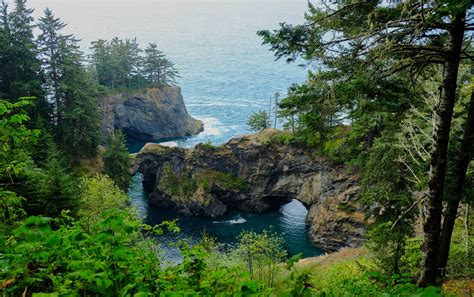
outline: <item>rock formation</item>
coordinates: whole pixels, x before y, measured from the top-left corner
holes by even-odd
[[[203,123],[192,118],[187,112],[183,99],[180,88],[175,86],[169,86],[162,89],[154,88],[145,90],[126,93],[113,93],[100,101],[100,110],[102,114],[102,141],[105,142],[115,129],[120,129],[126,133],[128,137],[138,140],[149,141],[156,141],[162,139],[182,137],[197,134],[203,130]]]
[[[327,250],[335,250],[348,246],[353,247],[362,245],[366,224],[358,203],[355,198],[358,190],[357,177],[346,173],[344,166],[336,166],[325,159],[314,155],[311,149],[302,146],[280,143],[281,133],[272,128],[259,133],[238,137],[219,147],[201,144],[191,149],[186,149],[175,147],[171,148],[149,143],[136,156],[136,169],[143,174],[144,189],[149,192],[150,203],[157,206],[170,208],[185,214],[215,217],[223,215],[229,207],[251,212],[262,212],[279,206],[292,199],[299,199],[309,210],[307,220],[310,236],[314,244]]]

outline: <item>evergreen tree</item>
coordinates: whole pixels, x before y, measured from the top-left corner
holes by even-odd
[[[36,55],[36,47],[33,34],[34,20],[32,16],[33,10],[26,7],[26,0],[14,0],[15,6],[11,13],[8,14],[7,5],[3,2],[2,17],[3,37],[6,42],[4,44],[4,54],[1,55],[3,59],[1,72],[3,76],[2,85],[3,98],[16,98],[22,96],[38,96],[42,94],[41,89],[40,80],[38,76],[39,70],[39,64]]]
[[[41,33],[38,39],[44,69],[47,79],[45,85],[53,102],[55,137],[61,144],[67,154],[76,160],[82,157],[94,156],[99,142],[99,133],[100,117],[96,100],[97,92],[94,84],[82,64],[83,55],[77,44],[78,40],[71,35],[64,35],[60,32],[66,25],[48,9],[45,9],[45,16],[40,19],[39,26]]]
[[[61,125],[61,118],[59,113],[63,100],[60,90],[61,77],[60,66],[64,59],[64,51],[59,46],[65,42],[65,39],[71,39],[70,35],[66,36],[60,35],[59,31],[67,25],[58,18],[55,18],[51,10],[48,7],[44,12],[44,16],[40,18],[38,26],[41,32],[37,40],[39,48],[39,52],[43,67],[46,79],[45,87],[48,95],[52,102],[54,120],[57,125]]]
[[[32,16],[33,10],[26,7],[26,0],[16,0],[14,9],[10,12],[5,1],[2,1],[0,14],[0,98],[12,99],[24,96],[36,96],[35,106],[29,109],[30,116],[35,119],[37,116],[48,117],[47,103],[44,98],[41,86],[40,68],[40,64],[36,56],[36,46],[33,35],[34,21]]]
[[[79,198],[79,184],[77,179],[69,173],[65,156],[57,147],[54,143],[48,149],[48,157],[43,168],[33,168],[28,171],[26,175],[26,187],[21,191],[27,199],[25,209],[29,215],[43,215],[53,217],[60,215],[63,210],[69,210],[74,213],[77,209]]]
[[[143,71],[144,75],[148,81],[149,84],[154,87],[161,87],[175,83],[175,79],[178,77],[178,73],[174,66],[174,64],[166,58],[166,56],[160,51],[155,43],[150,43],[145,50],[144,66]]]
[[[110,68],[111,70],[110,63],[110,48],[106,40],[100,39],[92,42],[90,49],[92,53],[90,56],[91,64],[93,64],[95,69],[96,79],[97,83],[101,85],[108,86],[112,80],[110,75],[111,73]]]
[[[116,37],[111,40],[111,41],[99,40],[92,42],[91,47],[92,53],[90,57],[92,63],[95,67],[99,84],[107,86],[113,89],[116,88],[126,88],[143,87],[143,79],[141,73],[142,62],[141,51],[137,42],[136,38],[123,40]]]
[[[100,137],[100,116],[97,99],[98,93],[93,81],[85,70],[79,65],[72,65],[64,68],[64,75],[61,90],[65,96],[64,103],[60,111],[63,121],[62,125],[58,127],[58,132],[60,136],[60,140],[67,154],[76,160],[82,157],[92,157],[96,155]]]
[[[248,118],[247,125],[249,130],[254,131],[261,131],[265,129],[270,127],[271,125],[270,117],[266,111],[260,110],[262,111],[255,112],[251,114]]]
[[[367,109],[381,98],[391,98],[387,95],[377,96],[381,91],[388,92],[382,85],[393,82],[391,78],[397,75],[408,78],[413,82],[433,70],[432,65],[442,65],[442,78],[439,84],[438,104],[434,105],[433,132],[427,197],[424,201],[424,211],[426,218],[424,225],[423,262],[419,285],[423,286],[436,284],[439,272],[438,261],[444,189],[446,178],[447,152],[455,103],[460,62],[464,59],[472,60],[472,49],[469,45],[469,36],[474,27],[472,16],[472,1],[424,1],[411,0],[386,5],[376,1],[363,1],[346,4],[333,4],[326,6],[324,10],[310,4],[306,24],[294,26],[283,23],[280,29],[274,32],[264,31],[258,33],[264,38],[264,42],[270,44],[278,57],[286,56],[288,61],[293,61],[299,57],[319,62],[320,70],[312,80],[327,81],[330,86],[324,96],[332,96],[339,89],[351,92],[366,94],[370,101],[358,101],[356,96],[345,102],[350,109],[355,111],[364,119]],[[380,134],[379,123],[395,112],[403,110],[406,106],[403,101],[393,100],[379,116],[371,119],[367,128],[359,126],[368,132],[366,138],[369,148]],[[336,102],[341,99],[334,95]]]
[[[127,151],[125,135],[120,131],[117,131],[114,135],[110,141],[110,143],[106,150],[104,154],[104,173],[106,174],[114,180],[115,184],[126,191],[131,180],[131,177],[129,173],[130,161],[130,156],[128,151]]]

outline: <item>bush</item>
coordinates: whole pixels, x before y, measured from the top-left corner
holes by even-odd
[[[117,187],[112,179],[104,175],[97,175],[94,177],[84,177],[81,179],[80,186],[81,191],[80,196],[80,200],[78,214],[85,226],[89,228],[98,222],[100,213],[112,208],[123,209],[127,206],[128,197],[121,189]]]
[[[248,118],[247,125],[249,130],[257,132],[257,131],[261,131],[265,129],[270,127],[271,125],[270,119],[268,113],[265,111],[260,110],[260,111],[252,113]]]
[[[126,145],[126,139],[124,134],[120,130],[113,135],[109,145],[104,153],[104,173],[111,177],[114,181],[121,189],[126,190],[131,181],[131,176],[129,172],[130,162],[130,156],[127,150]]]
[[[166,296],[201,295],[212,296],[225,294],[243,296],[268,292],[265,285],[257,281],[250,280],[245,273],[237,269],[223,269],[208,271],[205,261],[207,254],[204,248],[199,245],[181,247],[184,258],[183,263],[162,268],[157,256],[156,243],[144,237],[141,226],[137,221],[129,220],[129,213],[114,209],[110,209],[99,215],[98,223],[89,230],[85,230],[81,222],[74,221],[65,215],[54,223],[61,221],[59,229],[55,230],[51,227],[53,220],[45,217],[30,217],[7,238],[1,235],[0,242],[2,253],[0,276],[0,282],[3,294],[9,296],[20,296],[24,293],[56,293],[53,295],[70,296],[98,295],[109,296],[151,296],[157,293]]]
[[[274,285],[278,265],[283,262],[287,255],[287,251],[282,248],[284,241],[284,239],[276,234],[266,230],[264,230],[261,234],[250,231],[244,231],[239,235],[237,244],[233,252],[245,265],[248,272],[252,278],[262,281],[270,287]]]

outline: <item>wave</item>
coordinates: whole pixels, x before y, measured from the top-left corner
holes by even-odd
[[[221,123],[217,118],[207,117],[201,117],[203,118],[195,117],[200,120],[204,123],[204,131],[199,134],[199,136],[216,136],[220,135],[229,131],[230,130]]]
[[[235,219],[233,219],[225,221],[215,221],[212,223],[217,224],[242,224],[248,221],[240,216]]]
[[[173,141],[169,141],[167,142],[163,142],[159,143],[160,145],[170,147],[177,147],[178,145],[178,143]]]

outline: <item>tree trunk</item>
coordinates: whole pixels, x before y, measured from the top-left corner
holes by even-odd
[[[439,251],[438,266],[442,271],[439,272],[440,276],[444,276],[446,266],[448,261],[451,239],[458,210],[459,204],[461,200],[468,166],[471,159],[474,140],[474,90],[471,94],[470,104],[468,108],[468,114],[465,124],[462,142],[455,169],[455,182],[454,189],[449,198],[444,214],[443,229],[442,227]]]
[[[418,281],[418,285],[423,287],[436,284],[438,272],[438,260],[440,232],[441,228],[442,206],[447,160],[447,151],[449,140],[453,111],[456,95],[458,71],[465,28],[465,18],[466,10],[461,13],[457,14],[452,23],[452,30],[450,31],[449,52],[444,67],[443,80],[440,89],[440,97],[436,107],[434,108],[433,123],[433,146],[431,154],[428,188],[428,194],[424,202],[423,211],[426,217],[423,227],[423,233],[424,237],[422,247],[423,255],[420,279]]]

